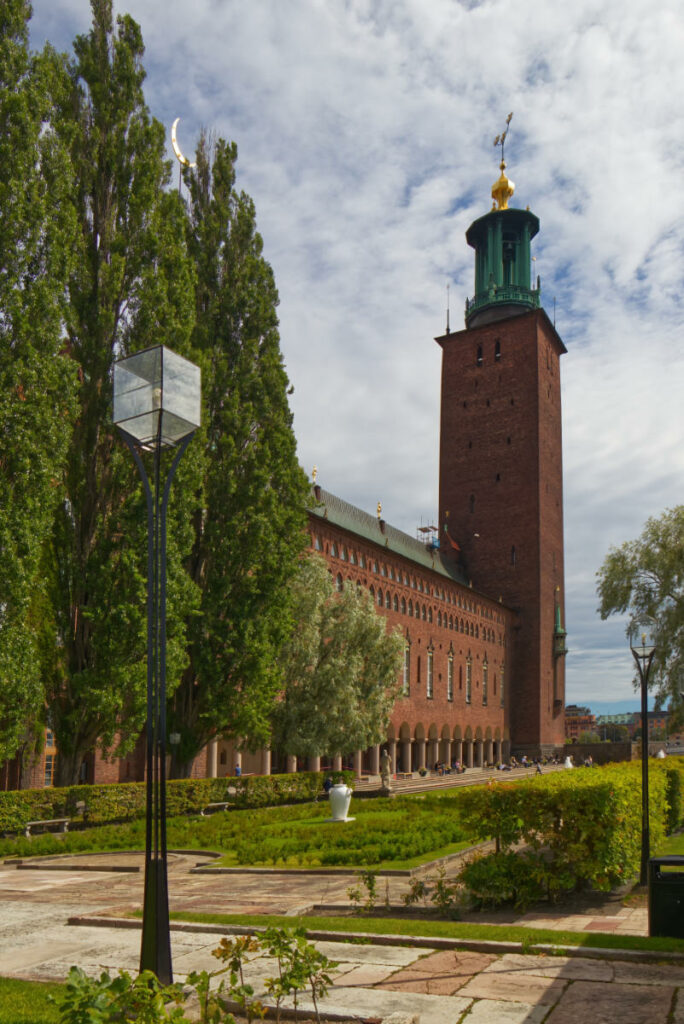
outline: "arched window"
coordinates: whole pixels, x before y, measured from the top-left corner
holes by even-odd
[[[408,605],[408,614],[411,618],[413,615],[413,604],[412,600],[409,600]]]
[[[476,364],[480,367],[483,365],[483,352],[482,345],[478,345],[477,348]]]
[[[352,549],[349,554],[349,558],[350,564],[355,565],[357,564],[357,557],[355,551]]]
[[[390,610],[392,605],[391,596],[389,591],[387,591],[385,597],[385,608],[389,610]],[[395,600],[396,602],[396,597]]]
[[[317,533],[314,537],[314,547],[316,551],[322,551],[322,544],[320,536]]]
[[[373,600],[375,600],[375,590],[372,584],[369,588],[369,592]]]
[[[449,618],[449,627],[452,631],[453,629],[453,618],[451,615]]]
[[[432,607],[428,607],[428,622],[431,623],[433,622],[433,611]]]
[[[382,589],[379,588],[377,592],[377,602],[378,606],[382,607],[384,603],[384,597]]]
[[[341,554],[340,556],[342,561],[348,561],[348,554],[347,550],[345,546],[342,546],[341,550]]]
[[[338,573],[335,580],[335,584],[337,592],[342,592],[344,587],[342,575]]]
[[[501,357],[501,344],[499,339],[496,339],[495,344],[495,351],[494,355],[495,357],[495,361],[499,361]]]
[[[396,613],[398,610],[398,596],[395,594],[393,598],[393,609]]]
[[[486,706],[488,702],[488,664],[486,656],[485,657],[482,670],[482,703]]]
[[[450,649],[448,656],[447,671],[447,700],[451,702],[454,697],[454,658],[453,649]]]
[[[331,545],[330,551],[330,555],[333,557],[337,558],[338,556],[338,551],[337,546],[334,541]]]
[[[442,627],[442,615],[441,610],[438,610],[438,616],[437,621],[438,627]]]
[[[401,602],[401,613],[406,615],[407,609],[406,599],[402,597]]]
[[[422,605],[421,612],[421,616],[423,621],[427,621],[427,610],[425,605]]]
[[[469,654],[466,660],[466,684],[465,699],[467,704],[471,704],[472,694],[472,660]]]
[[[365,569],[366,567],[366,560],[364,555],[360,553],[359,558],[359,564],[360,568]]]

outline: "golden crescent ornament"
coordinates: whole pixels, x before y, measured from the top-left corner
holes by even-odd
[[[171,141],[174,152],[179,164],[192,168],[196,167],[196,163],[190,161],[185,157],[180,148],[177,141],[177,135],[176,131],[180,118],[176,118],[171,129]]]

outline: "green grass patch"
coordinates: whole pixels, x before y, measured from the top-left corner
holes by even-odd
[[[565,947],[601,948],[649,951],[655,953],[675,952],[684,954],[684,940],[678,939],[564,931],[509,925],[494,925],[460,922],[354,916],[350,917],[319,916],[291,917],[272,915],[240,915],[186,912],[171,912],[171,920],[220,925],[278,927],[302,927],[310,931],[331,931],[343,933],[357,933],[391,935],[400,939],[415,936],[430,938],[450,938],[464,940],[480,940],[517,942],[523,945],[551,945]]]
[[[65,986],[60,984],[35,982],[0,977],[0,1024],[56,1024],[59,1020],[59,1012],[54,1003],[50,1002],[50,996],[60,998],[65,993]]]
[[[679,832],[667,837],[658,847],[656,854],[651,854],[655,856],[667,856],[684,855],[684,832]]]
[[[374,863],[367,863],[363,866],[368,870],[383,871],[406,871],[457,853],[472,847],[472,840],[467,839],[425,853],[415,857],[398,860],[387,860]],[[286,860],[255,862],[248,866],[261,867],[271,867],[275,869],[294,869],[302,866],[302,854],[294,854]],[[220,867],[241,867],[234,850],[211,862],[211,868]],[[319,863],[314,850],[306,854],[307,859],[304,866],[308,868],[333,869],[338,866],[330,863],[325,864]],[[346,865],[350,872],[354,870],[353,865]]]

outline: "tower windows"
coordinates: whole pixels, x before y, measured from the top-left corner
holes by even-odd
[[[398,601],[398,596],[395,594],[393,598],[393,609],[396,613],[398,610],[398,606],[399,608]]]
[[[410,643],[406,642],[404,650],[404,663],[403,668],[402,691],[404,696],[408,696],[410,692]]]
[[[454,658],[453,649],[451,647],[448,655],[447,672],[447,700],[451,702],[453,701],[454,693]]]
[[[495,343],[495,347],[494,356],[496,362],[500,361],[501,355],[501,344],[499,339],[496,339]]]
[[[483,686],[482,689],[482,702],[483,706],[486,706],[488,702],[488,663],[485,655],[482,672],[483,672],[482,679]]]
[[[511,565],[515,566],[517,563],[517,554],[515,544],[511,548],[511,552],[510,557],[511,561]]]
[[[433,698],[434,676],[434,650],[430,647],[427,653],[427,669],[426,692],[426,696],[429,700]]]
[[[475,509],[475,498],[474,494],[471,494],[469,500],[469,510],[471,514],[474,513]]]
[[[483,364],[483,352],[482,345],[477,345],[476,365],[480,368]]]
[[[470,704],[472,699],[472,659],[469,654],[466,660],[466,686],[465,699],[467,704]]]

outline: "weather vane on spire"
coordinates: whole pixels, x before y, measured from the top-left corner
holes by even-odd
[[[504,209],[508,208],[508,200],[512,197],[515,186],[514,183],[505,176],[504,171],[506,166],[504,158],[504,147],[510,124],[514,112],[510,112],[506,119],[506,127],[502,134],[496,136],[493,143],[495,147],[501,146],[501,160],[500,164],[501,176],[492,188],[492,197],[494,200],[494,209]]]
[[[501,145],[501,157],[502,165],[504,162],[504,150],[505,140],[508,133],[510,123],[513,116],[513,112],[510,112],[506,119],[506,128],[501,134],[496,136],[493,145],[496,147]]]

